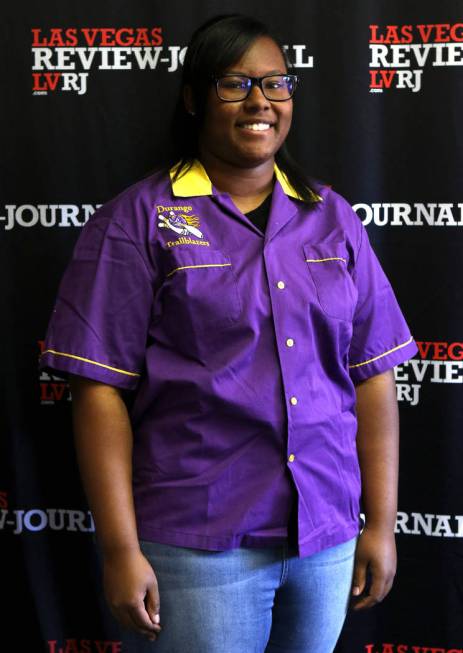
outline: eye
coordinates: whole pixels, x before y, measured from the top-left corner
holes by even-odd
[[[266,79],[264,85],[266,89],[281,89],[286,87],[287,86],[287,82],[286,78],[268,78],[270,79]]]
[[[246,78],[234,77],[224,77],[219,80],[220,87],[228,89],[246,89],[248,84]]]

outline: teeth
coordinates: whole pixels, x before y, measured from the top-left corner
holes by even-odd
[[[250,124],[245,124],[241,126],[246,129],[250,129],[254,131],[262,131],[270,129],[270,125],[265,123],[254,123]]]

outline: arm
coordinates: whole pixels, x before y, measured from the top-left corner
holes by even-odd
[[[159,598],[156,579],[152,567],[141,552],[138,541],[132,489],[132,449],[133,437],[128,412],[119,390],[115,387],[78,376],[70,375],[70,380],[73,403],[73,421],[75,446],[81,478],[94,521],[103,556],[104,586],[106,598],[113,613],[123,624],[153,638],[160,628],[155,621],[159,611]],[[147,610],[144,603],[146,594]]]
[[[397,509],[399,442],[399,422],[395,383],[393,370],[391,369],[370,378],[356,385],[358,427],[357,438],[357,446],[362,482],[362,496],[366,522],[357,544],[352,594],[360,597],[353,609],[368,608],[381,601],[391,590],[397,564],[394,531]],[[368,567],[371,574],[372,582],[367,594],[360,596],[365,589],[366,573]]]

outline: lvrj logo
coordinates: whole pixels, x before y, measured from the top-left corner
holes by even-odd
[[[369,41],[370,55],[370,92],[379,93],[392,88],[409,90],[415,93],[421,91],[423,71],[425,67],[462,66],[463,62],[462,56],[463,52],[463,23],[447,24],[388,25],[384,26],[370,25],[370,37]]]

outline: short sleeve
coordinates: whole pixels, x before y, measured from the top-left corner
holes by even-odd
[[[72,257],[61,280],[55,305],[48,325],[43,352],[39,361],[39,369],[50,371],[66,379],[71,373],[125,389],[135,389],[143,370],[153,298],[153,271],[148,268],[139,248],[128,236],[122,226],[107,217],[95,217],[96,213],[83,228],[75,246]]]
[[[353,279],[358,292],[358,296],[353,323],[353,332],[349,354],[349,370],[352,381],[356,383],[383,372],[411,358],[418,350],[391,286],[370,244],[365,227],[361,225],[360,244],[353,274]]]

